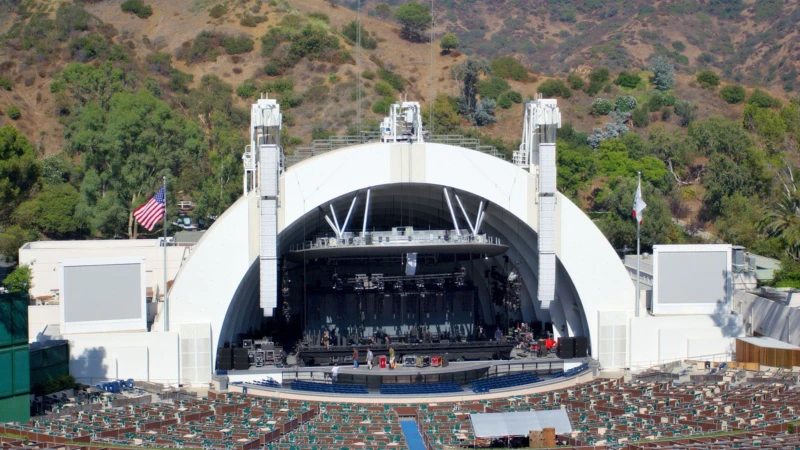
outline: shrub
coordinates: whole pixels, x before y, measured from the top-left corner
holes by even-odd
[[[528,78],[528,71],[519,61],[512,57],[508,56],[494,59],[491,63],[493,74],[499,77],[519,81],[526,81]]]
[[[257,88],[254,83],[250,80],[246,80],[236,88],[236,93],[240,98],[246,99],[253,98],[257,92]]]
[[[585,84],[584,79],[576,72],[571,72],[567,78],[567,82],[572,90],[579,90],[583,88]]]
[[[123,12],[135,14],[139,18],[145,19],[152,15],[153,11],[149,5],[145,5],[142,0],[127,0],[121,4],[121,8]]]
[[[186,73],[174,68],[171,68],[169,74],[170,72],[169,86],[172,91],[177,92],[188,92],[190,83],[193,81],[193,75]]]
[[[492,78],[479,81],[477,84],[477,92],[483,98],[489,98],[497,100],[502,93],[509,90],[510,88],[509,84],[504,79],[497,77],[492,77]]]
[[[353,43],[356,44],[358,40],[358,21],[353,20],[342,28],[342,34]],[[361,47],[365,49],[376,49],[378,44],[376,39],[372,38],[362,25],[360,37],[361,39]]]
[[[248,27],[256,27],[257,25],[266,21],[266,16],[263,15],[259,16],[255,16],[246,13],[240,20],[240,25]]]
[[[562,80],[552,79],[544,82],[538,87],[537,92],[541,93],[544,97],[557,97],[568,98],[571,96],[571,92],[568,86]]]
[[[108,43],[103,36],[96,34],[90,34],[74,39],[70,44],[70,52],[74,58],[82,62],[84,62],[106,55],[108,51]]]
[[[742,86],[736,85],[727,85],[721,89],[720,94],[721,98],[730,104],[737,104],[743,102],[746,96],[746,91]]]
[[[378,95],[382,96],[380,97],[392,96],[395,94],[395,90],[387,81],[380,80],[375,83],[375,89]]]
[[[598,98],[593,101],[590,110],[590,114],[597,116],[603,115],[607,115],[613,110],[614,106],[609,100],[602,98]]]
[[[672,45],[675,50],[679,52],[683,52],[686,48],[686,45],[681,41],[680,41],[677,40],[672,42]]]
[[[303,101],[303,96],[299,94],[292,92],[286,92],[281,96],[280,101],[282,107],[289,108],[293,108],[297,107],[301,105]]]
[[[150,66],[150,70],[154,73],[159,74],[165,76],[169,76],[170,71],[171,67],[172,56],[168,53],[153,53],[146,56],[146,61]]]
[[[779,100],[771,96],[767,93],[757,88],[751,95],[747,103],[755,105],[762,108],[777,107],[781,104]]]
[[[680,117],[680,125],[686,127],[687,127],[693,122],[696,117],[696,113],[698,106],[688,101],[679,100],[675,103],[674,107],[676,115]]]
[[[603,83],[599,83],[597,82],[591,81],[587,87],[586,88],[586,93],[591,96],[593,96],[600,92],[603,89],[604,85]]]
[[[271,82],[267,82],[262,86],[262,90],[266,92],[275,93],[281,94],[294,91],[293,80],[286,78],[282,78]]]
[[[375,77],[375,73],[369,70],[366,70],[362,72],[362,77],[365,79],[369,80],[373,80]]]
[[[714,72],[710,70],[703,70],[696,75],[696,79],[702,86],[706,88],[713,89],[717,87],[720,83],[720,79],[718,75]]]
[[[671,108],[664,106],[661,110],[661,120],[663,121],[667,121],[671,118],[672,112]]]
[[[228,13],[227,7],[223,4],[217,4],[209,10],[209,14],[212,18],[217,19],[223,16]]]
[[[520,93],[516,91],[510,91],[505,93],[511,101],[518,104],[521,103],[523,99],[521,93]]]
[[[13,120],[17,120],[21,117],[21,113],[20,109],[16,106],[9,106],[11,107],[7,108],[6,113],[9,118]]]
[[[254,41],[248,36],[241,36],[237,37],[229,36],[224,36],[220,42],[221,46],[225,49],[228,54],[233,55],[247,53],[253,50],[254,46]]]
[[[338,83],[340,80],[339,76],[335,73],[330,73],[328,79],[329,83],[334,84]]]
[[[383,97],[374,102],[372,106],[372,110],[374,113],[382,115],[387,113],[390,106],[396,101],[392,98],[388,97]]]
[[[308,14],[309,18],[321,21],[325,23],[330,23],[330,19],[328,15],[324,13],[318,12],[313,12]]]
[[[508,94],[509,93],[502,93],[497,100],[497,106],[498,106],[504,109],[508,109],[512,107],[514,102],[511,99]]]
[[[394,73],[389,70],[382,68],[378,68],[378,76],[383,80],[387,82],[396,90],[400,92],[404,91],[404,82],[402,78],[398,75]]]
[[[626,112],[634,110],[638,104],[637,99],[631,96],[627,95],[626,96],[622,96],[616,99],[615,104],[616,110],[622,112]]]
[[[271,63],[266,64],[264,68],[264,71],[266,75],[271,76],[277,76],[281,74],[282,72],[279,65],[278,64],[274,62],[269,62]]]
[[[12,90],[13,83],[9,78],[2,76],[0,76],[0,89],[8,91]]]
[[[647,101],[647,109],[651,112],[655,112],[660,110],[664,106],[672,106],[676,104],[676,99],[674,95],[670,93],[655,92]]]
[[[596,83],[603,84],[609,81],[610,74],[607,68],[602,67],[600,68],[596,68],[590,72],[589,78],[592,83]]]
[[[631,118],[632,122],[635,127],[640,128],[647,127],[649,124],[649,116],[647,112],[642,108],[638,108],[632,111]]]
[[[616,85],[632,89],[637,87],[641,81],[641,77],[635,74],[622,71],[617,77],[614,81]]]

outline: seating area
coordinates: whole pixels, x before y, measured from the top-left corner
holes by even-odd
[[[474,393],[487,393],[494,389],[500,389],[536,383],[542,381],[536,374],[529,372],[522,372],[513,374],[493,377],[477,380],[471,383],[471,388]]]
[[[455,393],[460,393],[464,391],[456,382],[441,382],[439,383],[425,383],[403,384],[385,384],[380,387],[380,394],[403,395],[415,395]]]
[[[303,381],[293,381],[291,385],[292,390],[313,392],[320,393],[347,394],[369,394],[365,385],[355,385],[331,383],[322,383]]]
[[[589,369],[588,364],[580,364],[582,365],[564,371],[558,372],[552,375],[552,378],[561,378],[566,377],[568,378],[579,374]]]
[[[259,381],[255,381],[250,384],[252,384],[263,387],[274,388],[281,388],[282,384],[278,382],[271,378],[266,378],[264,379]]]
[[[129,379],[127,380],[120,380],[96,385],[95,388],[102,391],[109,392],[114,394],[118,394],[125,390],[134,390],[134,379]]]
[[[140,447],[201,447],[211,449],[232,449],[329,450],[345,448],[406,448],[399,418],[415,419],[423,438],[433,448],[487,446],[491,442],[476,440],[469,413],[484,413],[560,409],[567,410],[574,433],[557,436],[564,448],[608,447],[631,449],[668,448],[726,449],[741,448],[797,448],[800,443],[800,434],[787,434],[789,424],[800,420],[800,393],[794,389],[798,373],[781,369],[751,372],[729,366],[717,368],[714,375],[684,367],[674,369],[675,375],[687,370],[687,375],[678,380],[655,381],[602,378],[551,391],[493,399],[403,404],[305,401],[210,391],[207,397],[61,414],[51,419],[34,419],[27,423],[0,425],[0,449],[21,447],[20,442],[45,448],[78,449],[91,441],[105,448]]]

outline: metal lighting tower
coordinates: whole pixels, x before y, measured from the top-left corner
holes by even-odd
[[[538,212],[538,255],[539,259],[538,276],[538,298],[543,309],[549,309],[550,304],[555,298],[556,260],[555,252],[556,234],[556,131],[561,125],[561,116],[555,99],[544,99],[540,98],[525,103],[522,141],[519,150],[513,153],[513,163],[529,170],[536,180]]]

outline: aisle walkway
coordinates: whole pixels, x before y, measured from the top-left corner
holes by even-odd
[[[401,428],[408,446],[409,450],[425,450],[425,446],[416,422],[412,419],[402,419],[400,422]]]

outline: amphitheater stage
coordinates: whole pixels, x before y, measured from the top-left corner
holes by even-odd
[[[412,383],[417,382],[417,376],[421,374],[423,382],[455,382],[464,385],[481,378],[519,372],[532,372],[544,377],[550,374],[570,369],[588,361],[588,359],[575,359],[565,360],[552,357],[512,360],[452,362],[446,367],[411,367],[399,365],[393,370],[374,367],[370,370],[363,364],[356,370],[351,365],[342,365],[339,369],[338,382],[348,384],[366,384],[368,388],[378,388],[381,384]],[[269,378],[280,383],[289,383],[295,380],[325,382],[330,380],[331,367],[284,367],[266,366],[259,368],[253,367],[248,370],[233,370],[226,372],[230,383],[241,382],[245,383],[263,380]]]

